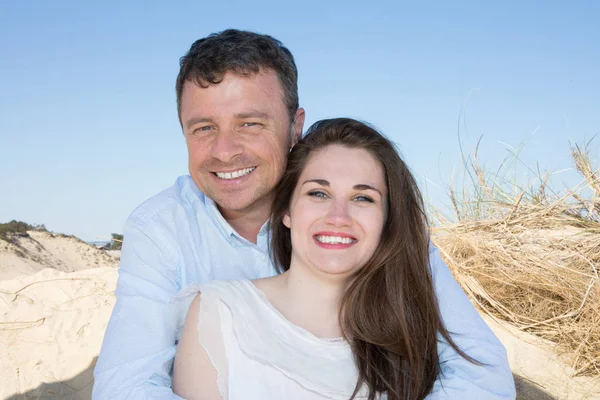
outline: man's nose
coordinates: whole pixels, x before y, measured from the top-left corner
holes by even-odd
[[[325,222],[336,227],[350,226],[352,222],[352,218],[349,212],[348,205],[345,201],[339,200],[333,200],[326,216]]]
[[[212,144],[211,152],[211,156],[225,163],[230,162],[235,157],[244,152],[244,147],[240,142],[239,137],[236,132],[230,129],[218,130],[215,140]]]

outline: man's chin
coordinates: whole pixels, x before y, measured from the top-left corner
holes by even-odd
[[[217,205],[219,209],[224,216],[235,214],[239,215],[246,213],[261,213],[270,214],[272,197],[268,195],[266,196],[259,196],[255,193],[247,194],[243,193],[231,194],[224,195],[217,194],[213,197],[209,196]]]
[[[270,202],[270,196],[261,196],[259,191],[246,187],[230,188],[227,190],[221,190],[224,188],[219,188],[212,185],[201,185],[195,178],[194,180],[199,190],[214,201],[223,215],[230,214],[238,214],[255,210],[264,207],[266,212],[270,212],[271,203]]]
[[[244,190],[237,191],[229,191],[225,192],[219,191],[212,191],[206,194],[217,204],[220,209],[230,211],[241,212],[246,209],[251,208],[256,204],[260,203],[260,198],[257,197],[255,193],[247,193],[250,191]]]
[[[238,199],[233,200],[229,199],[215,198],[217,199],[213,199],[217,205],[220,210],[224,212],[242,212],[252,207],[253,202],[247,201],[241,201]]]

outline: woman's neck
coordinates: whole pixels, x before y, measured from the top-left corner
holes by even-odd
[[[307,270],[300,267],[296,268],[292,266],[288,271],[271,279],[273,284],[266,295],[273,304],[288,320],[312,333],[317,337],[328,338],[337,338],[343,336],[339,322],[339,312],[345,289],[345,283],[341,280],[318,277]]]

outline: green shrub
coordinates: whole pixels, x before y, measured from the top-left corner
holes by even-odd
[[[0,234],[11,233],[25,233],[32,230],[37,231],[42,231],[47,232],[46,228],[43,224],[37,225],[36,224],[32,225],[26,223],[21,221],[13,220],[7,223],[0,223]]]
[[[112,233],[111,236],[112,236],[112,240],[110,244],[110,250],[121,250],[123,240],[123,236],[122,234]]]

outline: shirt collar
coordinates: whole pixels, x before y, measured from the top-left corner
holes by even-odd
[[[204,196],[206,208],[207,208],[209,216],[225,237],[230,237],[238,234],[224,218],[218,209],[217,205],[213,200],[206,196]]]
[[[206,208],[211,219],[215,224],[223,235],[236,247],[246,245],[254,245],[253,243],[244,238],[225,220],[214,201],[208,197],[204,196]],[[263,224],[258,233],[257,243],[266,241],[263,237],[269,238],[268,237],[269,220]]]

